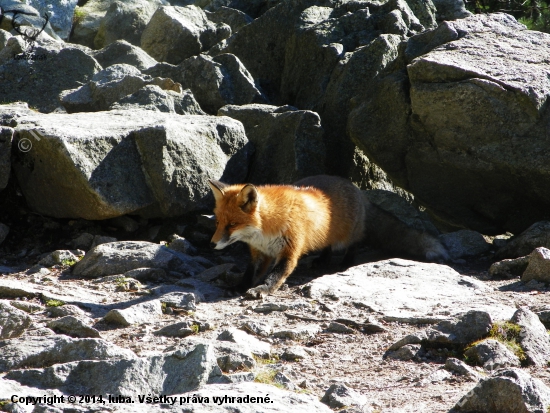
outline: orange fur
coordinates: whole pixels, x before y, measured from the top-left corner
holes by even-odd
[[[271,293],[280,287],[296,266],[299,258],[306,253],[327,248],[344,249],[361,239],[363,235],[365,211],[364,199],[360,191],[350,182],[341,178],[326,176],[305,178],[294,185],[269,185],[256,187],[249,184],[227,185],[212,180],[210,184],[216,199],[216,206],[214,210],[217,221],[217,229],[212,238],[212,246],[221,249],[236,241],[244,241],[250,245],[253,265],[253,285],[259,284],[273,260],[275,265],[272,272],[267,276],[265,285],[249,291],[249,295],[257,296]]]

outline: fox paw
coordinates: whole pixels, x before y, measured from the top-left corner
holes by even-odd
[[[267,286],[264,284],[250,289],[245,293],[246,298],[251,299],[262,299],[269,294],[269,290]]]

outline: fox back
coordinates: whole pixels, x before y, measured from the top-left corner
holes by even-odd
[[[335,250],[344,249],[361,239],[364,231],[365,207],[362,192],[350,182],[342,178],[327,176],[316,176],[297,181],[294,186],[280,185],[270,185],[255,187],[251,185],[234,185],[212,188],[216,197],[216,207],[214,211],[217,219],[217,229],[212,239],[215,248],[220,249],[236,241],[243,241],[267,255],[276,258],[287,248],[299,256],[311,251],[323,249],[330,246]]]

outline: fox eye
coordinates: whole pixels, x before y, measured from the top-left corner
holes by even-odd
[[[237,225],[235,222],[232,222],[228,225],[231,227],[233,227]]]

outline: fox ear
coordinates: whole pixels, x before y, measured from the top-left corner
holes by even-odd
[[[237,200],[238,204],[243,211],[249,213],[253,211],[256,207],[258,203],[258,192],[255,186],[251,184],[246,184],[242,189],[238,195]]]
[[[215,198],[216,203],[217,203],[223,198],[224,194],[224,189],[225,189],[227,185],[219,181],[212,180],[208,180],[208,183],[212,191]]]

